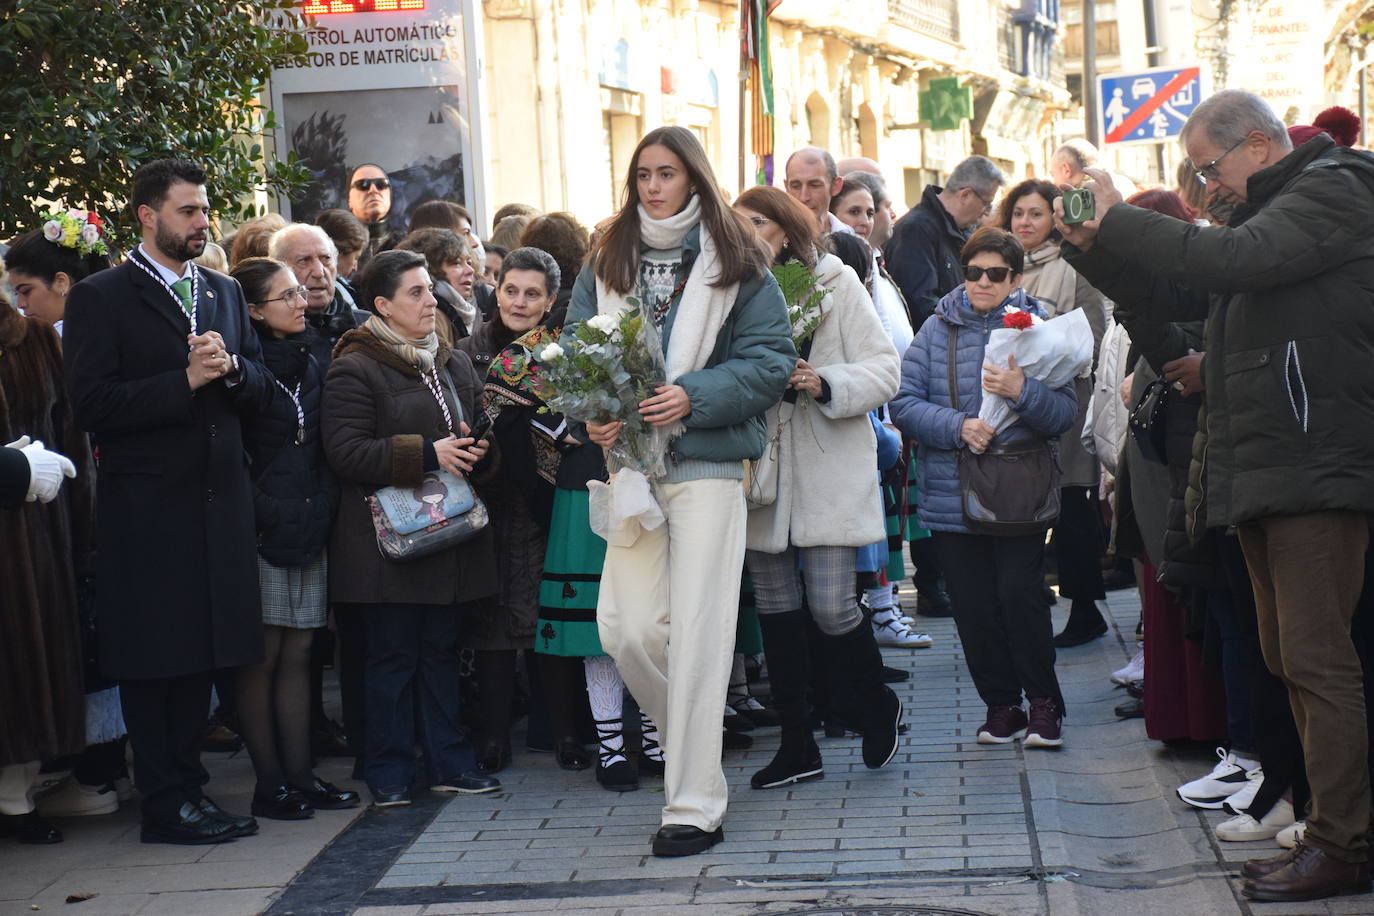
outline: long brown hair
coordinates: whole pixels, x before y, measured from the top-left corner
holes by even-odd
[[[687,174],[689,185],[700,198],[702,225],[713,239],[720,259],[720,274],[711,285],[723,287],[744,282],[757,276],[767,267],[767,260],[750,223],[732,210],[720,189],[703,147],[692,131],[680,126],[663,126],[651,131],[640,141],[633,154],[623,192],[621,208],[597,241],[594,251],[596,275],[612,290],[622,294],[631,292],[637,285],[641,242],[637,177],[638,161],[643,150],[654,145],[664,146],[681,161]]]
[[[735,206],[752,210],[777,224],[782,230],[786,238],[786,245],[783,252],[778,255],[779,261],[796,258],[810,268],[814,268],[819,234],[815,216],[803,205],[782,189],[770,186],[756,186],[747,189],[736,199]]]

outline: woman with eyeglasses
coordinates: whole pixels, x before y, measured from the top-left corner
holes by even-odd
[[[1013,234],[991,227],[975,231],[959,255],[966,281],[944,297],[917,333],[904,358],[901,387],[890,408],[899,430],[917,441],[922,485],[918,506],[922,524],[932,531],[952,599],[956,623],[973,683],[987,707],[987,719],[976,732],[979,744],[1005,744],[1024,736],[1026,747],[1054,747],[1062,744],[1063,699],[1054,669],[1055,653],[1049,608],[1041,596],[1044,532],[1009,537],[976,533],[964,522],[959,453],[964,449],[1027,443],[1060,437],[1073,427],[1077,398],[1072,384],[1052,390],[1014,366],[1004,369],[983,365],[987,339],[1009,312],[1022,311],[1044,318],[1042,306],[1020,288],[1025,252]],[[1008,398],[1019,420],[997,435],[978,416],[984,392]],[[1029,700],[1029,717],[1022,699]]]
[[[253,481],[265,649],[264,661],[241,670],[236,677],[237,708],[256,777],[251,813],[258,817],[293,820],[311,817],[315,810],[357,807],[359,794],[336,788],[313,774],[310,741],[310,650],[316,630],[327,623],[326,545],[339,499],[338,486],[321,450],[320,427],[322,372],[310,352],[305,320],[306,292],[286,263],[268,258],[249,258],[236,265],[231,275],[242,285],[252,323],[261,343],[264,361],[275,381],[271,405],[244,424],[245,445]]]
[[[1070,616],[1063,630],[1055,638],[1056,648],[1067,648],[1085,644],[1106,634],[1108,626],[1096,602],[1106,598],[1100,561],[1106,545],[1098,496],[1098,463],[1095,456],[1088,453],[1077,434],[1061,438],[1059,453],[1062,470],[1060,515],[1052,530],[1060,596],[1070,600]],[[1062,193],[1050,182],[1031,178],[1015,186],[1004,196],[1000,211],[1000,227],[1016,236],[1026,253],[1026,266],[1021,286],[1036,299],[1051,317],[1082,309],[1094,334],[1094,356],[1106,329],[1107,299],[1060,257],[1060,238],[1053,226],[1053,203]],[[1078,409],[1074,430],[1082,430],[1093,385],[1090,378],[1075,381]]]

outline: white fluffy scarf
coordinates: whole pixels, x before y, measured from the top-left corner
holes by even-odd
[[[703,224],[700,235],[700,251],[693,264],[676,311],[666,357],[666,378],[671,385],[684,375],[702,369],[713,351],[717,337],[736,299],[739,284],[713,288],[709,283],[720,275],[719,255],[713,238]],[[694,194],[681,212],[665,219],[655,220],[639,205],[641,240],[652,249],[670,250],[681,246],[687,234],[701,219],[700,197]],[[617,315],[631,307],[626,296],[609,289],[599,276],[597,282],[598,313]],[[673,435],[681,433],[681,423],[673,425]]]

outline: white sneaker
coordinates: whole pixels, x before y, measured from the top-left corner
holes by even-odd
[[[39,815],[43,817],[71,817],[100,815],[112,813],[118,809],[119,802],[114,785],[108,784],[99,787],[83,785],[72,778],[39,797],[35,801]]]
[[[927,648],[933,646],[933,640],[929,635],[914,633],[891,612],[875,614],[872,623],[876,642],[881,646],[908,648]]]
[[[1258,821],[1249,814],[1239,814],[1217,825],[1215,829],[1215,835],[1220,841],[1241,842],[1269,839],[1276,836],[1286,828],[1294,825],[1294,811],[1291,803],[1285,799],[1280,799],[1263,818]]]
[[[1247,768],[1239,762],[1235,754],[1227,751],[1223,748],[1216,748],[1220,760],[1210,773],[1205,776],[1179,786],[1176,791],[1181,800],[1195,807],[1210,810],[1219,810],[1226,799],[1247,785]]]
[[[1120,686],[1126,686],[1134,681],[1143,680],[1144,676],[1144,649],[1139,649],[1126,666],[1113,672],[1110,678],[1111,682]]]
[[[1222,803],[1222,808],[1230,814],[1237,815],[1244,813],[1254,800],[1263,783],[1263,771],[1261,767],[1246,772],[1247,782],[1241,789],[1230,796]]]
[[[1305,820],[1299,820],[1279,831],[1275,837],[1279,846],[1286,849],[1293,849],[1304,839],[1306,825]]]

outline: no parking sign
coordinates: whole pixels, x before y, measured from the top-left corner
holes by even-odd
[[[1159,68],[1128,74],[1103,75],[1098,78],[1098,114],[1102,127],[1101,135],[1107,144],[1163,143],[1178,137],[1184,123],[1204,97],[1204,71],[1199,65],[1179,68]]]

